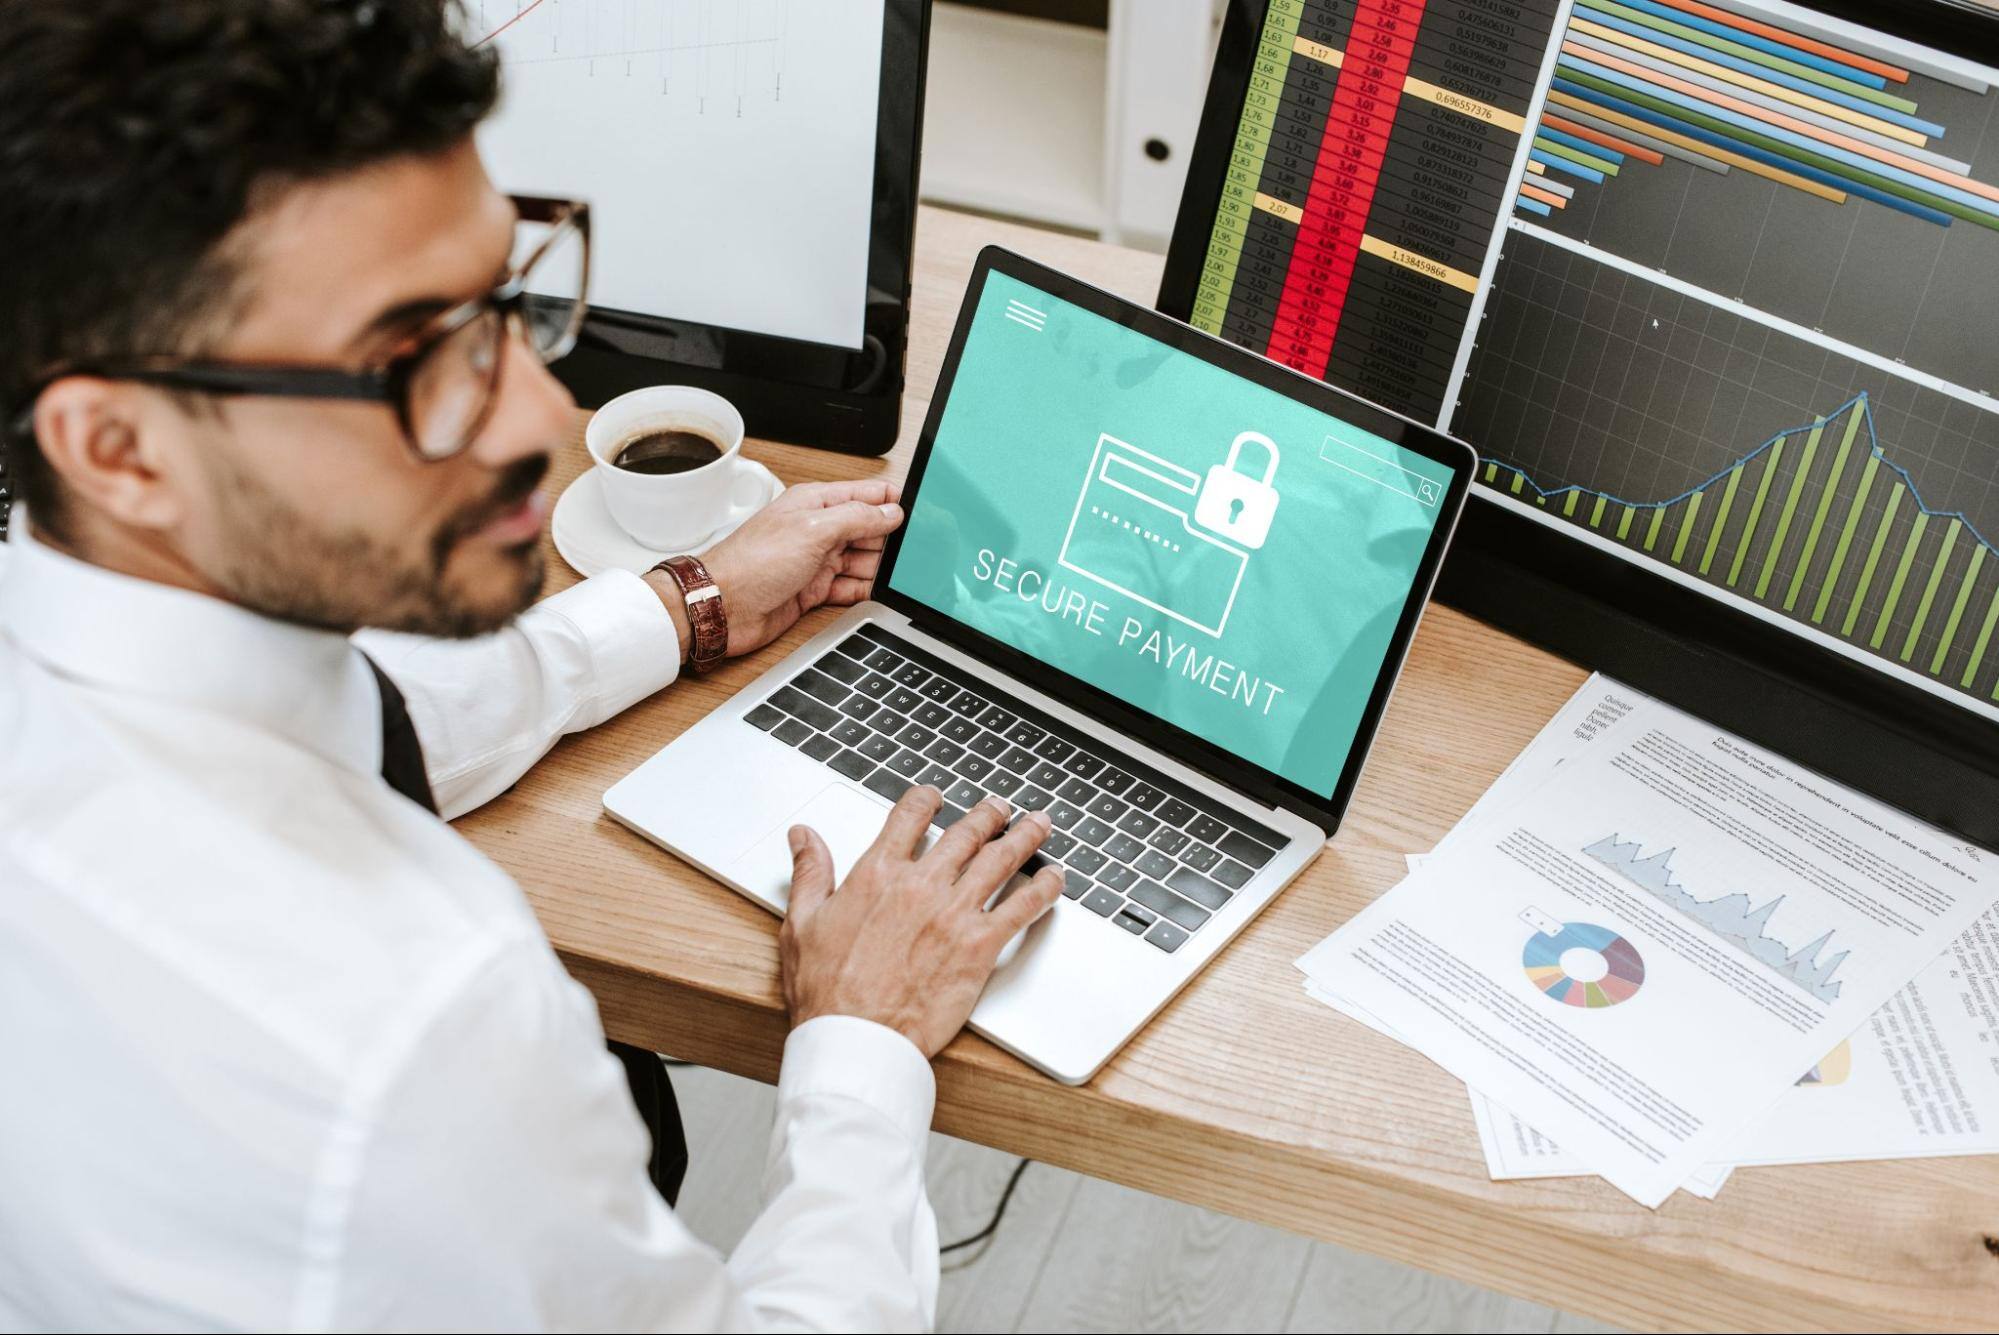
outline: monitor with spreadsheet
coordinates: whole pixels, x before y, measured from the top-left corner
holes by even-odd
[[[1893,6],[1775,0],[1239,0],[1232,7],[1159,301],[1166,312],[1461,437],[1480,451],[1481,523],[1501,560],[1547,551],[1541,572],[1556,586],[1596,574],[1599,596],[1648,606],[1699,600],[1718,625],[1744,626],[1737,643],[1776,641],[1858,678],[1919,712],[1942,706],[1983,735],[1999,716],[1999,176],[1999,20],[1938,0]]]

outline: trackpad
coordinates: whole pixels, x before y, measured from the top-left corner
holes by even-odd
[[[879,835],[889,809],[886,803],[844,783],[834,782],[800,806],[725,869],[725,876],[753,897],[782,911],[788,905],[793,863],[788,841],[789,828],[801,824],[814,829],[826,843],[833,857],[835,885],[841,882]]]

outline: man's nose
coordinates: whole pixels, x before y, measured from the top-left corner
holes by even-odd
[[[528,454],[546,451],[567,439],[572,430],[576,405],[570,393],[517,333],[506,340],[498,397],[486,425],[472,449],[477,460],[490,467],[500,468]]]

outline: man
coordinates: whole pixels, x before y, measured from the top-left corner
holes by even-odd
[[[517,888],[440,821],[501,792],[562,734],[596,724],[672,680],[690,642],[682,587],[670,575],[603,574],[536,606],[543,476],[573,408],[541,363],[573,336],[573,311],[523,301],[511,264],[516,210],[485,178],[469,136],[496,94],[491,59],[462,45],[446,0],[9,0],[0,10],[0,378],[20,495],[0,598],[0,1327],[920,1327],[932,1314],[938,1252],[921,1176],[934,1054],[961,1027],[1003,944],[1058,896],[1052,870],[984,911],[1048,828],[981,807],[921,853],[937,795],[914,789],[837,892],[824,843],[796,829],[793,909],[779,940],[791,1016],[762,1216],[726,1262],[690,1237],[646,1176],[647,1139],[587,995],[564,975]],[[708,554],[734,654],[758,649],[815,607],[863,599],[899,510],[892,486],[798,487]],[[574,211],[526,200],[559,239]]]

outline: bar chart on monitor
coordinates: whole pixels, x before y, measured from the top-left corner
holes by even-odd
[[[1574,5],[1556,40],[1558,50],[1450,426],[1482,450],[1485,488],[1947,690],[1987,704],[1999,696],[1999,356],[1999,302],[1999,102],[1982,71],[1901,43],[1873,42],[1760,0],[1592,0]]]

